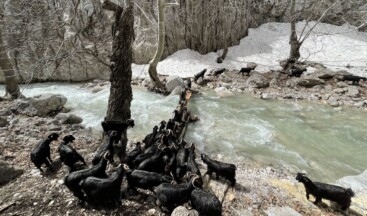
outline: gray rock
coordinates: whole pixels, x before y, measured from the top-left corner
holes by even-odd
[[[346,83],[341,81],[335,84],[340,88],[348,87],[349,85]]]
[[[167,82],[166,85],[167,91],[171,92],[172,91],[178,86],[183,86],[184,82],[182,78],[178,76],[170,76],[167,78]]]
[[[20,99],[16,101],[13,105],[12,110],[14,110],[17,112],[30,116],[46,116],[51,113],[60,110],[65,104],[67,100],[68,99],[64,96],[60,94],[43,94],[30,98]]]
[[[199,214],[196,210],[192,209],[193,210],[189,210],[182,206],[178,206],[178,207],[174,209],[171,215],[172,216],[199,216]]]
[[[145,87],[150,85],[151,81],[150,77],[145,78],[142,82],[142,85]]]
[[[287,206],[283,206],[285,207],[270,207],[264,212],[268,215],[266,216],[303,216],[295,210]]]
[[[23,170],[18,167],[14,166],[11,165],[4,161],[1,161],[0,159],[0,185],[1,185],[5,184],[14,179],[18,177],[22,174],[23,174]]]
[[[14,125],[18,123],[19,122],[19,118],[16,118],[12,119],[10,122],[9,121],[10,125]]]
[[[328,100],[328,104],[334,107],[338,107],[339,105],[338,98],[333,96],[331,96]]]
[[[333,90],[333,92],[339,94],[343,94],[345,91],[345,89],[343,88],[337,88]]]
[[[321,79],[326,80],[330,79],[334,77],[333,71],[330,70],[326,68],[323,68],[316,70],[311,76]]]
[[[7,109],[2,109],[4,110],[0,110],[0,116],[10,116],[12,114],[11,110]]]
[[[347,91],[346,95],[352,97],[358,97],[359,95],[359,90],[357,86],[349,86],[347,87]]]
[[[60,94],[42,94],[31,98],[31,105],[37,109],[37,115],[40,116],[45,116],[51,112],[59,110],[64,106],[67,101],[66,97]]]
[[[246,86],[252,88],[264,88],[269,86],[269,81],[263,75],[256,73],[252,75],[246,80]]]
[[[362,108],[367,106],[367,101],[359,101],[361,102],[357,102],[353,105],[357,108]]]
[[[80,124],[83,120],[82,118],[74,114],[68,113],[60,113],[56,115],[55,118],[57,120],[62,124]]]
[[[0,127],[4,127],[8,125],[9,123],[6,118],[2,117],[0,117]]]
[[[292,79],[288,79],[286,82],[286,85],[287,87],[294,88],[297,84],[299,80],[299,78],[290,78]]]
[[[318,85],[324,84],[325,82],[326,81],[317,78],[307,77],[303,77],[305,78],[300,78],[297,83],[297,85],[305,87],[312,87]]]

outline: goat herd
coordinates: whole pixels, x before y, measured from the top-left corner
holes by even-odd
[[[91,167],[85,168],[87,164],[82,156],[70,145],[76,138],[71,135],[65,136],[58,148],[60,159],[69,169],[70,173],[64,177],[64,184],[82,203],[86,202],[93,206],[98,206],[110,203],[117,205],[121,203],[123,175],[127,177],[127,191],[134,191],[138,188],[152,191],[156,198],[156,203],[163,212],[172,212],[175,207],[190,201],[192,207],[198,211],[200,215],[209,215],[213,216],[222,214],[222,204],[216,196],[204,189],[203,177],[196,161],[195,143],[188,144],[183,138],[188,122],[195,120],[187,109],[187,94],[190,90],[183,90],[180,96],[179,106],[174,110],[172,118],[167,121],[161,121],[159,125],[154,126],[152,133],[148,134],[142,142],[135,143],[135,148],[126,153],[125,164],[119,164],[114,173],[107,175],[106,171],[107,163],[116,165],[113,159],[115,154],[115,147],[124,135],[121,131],[134,126],[134,120],[130,119],[123,123],[109,122],[101,122],[106,137],[105,141],[94,154]],[[305,185],[307,200],[310,193],[316,197],[316,204],[320,202],[322,198],[337,202],[344,210],[350,207],[351,198],[354,194],[352,190],[328,184],[313,182],[303,174],[298,173],[296,179]],[[212,159],[205,154],[201,154],[201,159],[207,166],[207,174],[211,176],[214,171],[216,178],[221,177],[230,182],[231,187],[235,185],[236,165],[220,162]],[[44,141],[40,142],[30,154],[31,160],[38,169],[43,172],[41,167],[44,163],[52,171],[50,148],[51,142],[58,140],[59,135],[53,132]],[[76,162],[84,163],[84,169],[76,169]]]

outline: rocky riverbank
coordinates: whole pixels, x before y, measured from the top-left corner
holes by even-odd
[[[155,205],[155,199],[153,195],[144,191],[136,195],[123,198],[122,205],[114,209],[105,208],[101,209],[80,206],[77,199],[73,196],[63,184],[63,178],[68,172],[58,159],[57,148],[58,142],[51,145],[52,155],[57,172],[41,175],[30,161],[29,154],[32,148],[50,132],[59,132],[61,136],[72,134],[77,138],[74,146],[85,158],[89,165],[94,151],[101,142],[100,138],[94,135],[93,131],[80,125],[77,118],[73,118],[64,114],[55,116],[56,112],[65,111],[62,107],[64,101],[62,97],[57,99],[51,108],[56,111],[51,116],[47,115],[40,117],[34,101],[23,102],[19,101],[0,101],[0,160],[4,161],[1,167],[14,168],[7,164],[15,166],[18,174],[23,173],[12,181],[0,186],[0,213],[7,215],[159,215],[160,211]],[[209,183],[209,187],[223,202],[223,215],[347,215],[367,215],[367,194],[365,190],[356,191],[356,196],[352,200],[352,205],[349,213],[341,212],[336,205],[329,207],[329,203],[325,200],[321,205],[317,206],[306,200],[304,186],[295,180],[295,172],[286,167],[275,169],[270,166],[253,161],[242,161],[237,163],[237,185],[233,188],[228,188],[225,182],[205,179]],[[210,75],[198,80],[198,84],[192,83],[193,89],[198,91],[202,88],[213,88],[222,96],[226,96],[236,93],[247,93],[263,99],[301,99],[314,100],[327,103],[334,106],[330,98],[336,97],[337,106],[349,106],[365,109],[367,105],[366,92],[366,81],[351,82],[342,77],[346,75],[341,72],[340,77],[323,69],[325,73],[322,77],[319,71],[309,75],[303,75],[299,78],[291,78],[286,74],[279,72],[272,72],[261,74],[254,72],[243,76],[236,71],[226,71],[218,76]],[[103,88],[109,83],[97,81],[84,86],[96,91]],[[147,80],[135,80],[133,84],[138,85],[147,85]],[[311,86],[304,84],[311,82],[311,76],[319,83]],[[222,159],[220,155],[212,155],[223,161],[229,161],[228,157]],[[196,215],[193,211],[182,215]],[[205,166],[198,160],[200,166],[205,171]],[[70,117],[73,121],[64,119]],[[167,77],[167,81],[174,80]]]

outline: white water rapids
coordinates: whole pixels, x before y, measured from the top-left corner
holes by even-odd
[[[189,106],[190,112],[199,116],[200,121],[189,126],[186,137],[186,141],[196,143],[200,151],[212,154],[220,154],[227,158],[232,157],[234,162],[245,158],[263,162],[276,167],[285,165],[293,168],[295,172],[305,170],[315,179],[326,181],[334,181],[344,176],[359,174],[366,169],[367,159],[367,112],[354,109],[345,108],[341,111],[335,110],[329,106],[306,101],[285,101],[273,100],[265,101],[243,94],[225,98],[220,98],[213,92],[205,92],[192,97]],[[25,96],[29,97],[44,93],[59,93],[65,95],[68,99],[66,107],[71,108],[73,112],[84,119],[83,124],[88,127],[92,127],[101,130],[100,123],[103,119],[106,112],[109,92],[109,86],[97,93],[92,93],[90,89],[83,89],[77,84],[68,84],[47,83],[43,84],[33,84],[22,87],[22,92]],[[178,96],[170,96],[166,97],[148,92],[144,89],[134,87],[131,111],[136,125],[133,129],[129,129],[128,135],[130,140],[142,140],[146,134],[150,133],[153,127],[161,121],[169,119],[178,102]],[[0,92],[4,92],[4,86],[0,86]]]

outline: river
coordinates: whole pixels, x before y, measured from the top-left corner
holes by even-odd
[[[355,175],[365,171],[367,162],[367,112],[350,108],[344,108],[340,111],[316,102],[287,100],[262,100],[243,94],[222,98],[218,97],[214,91],[205,91],[198,95],[194,95],[189,105],[190,112],[199,116],[200,120],[189,127],[186,137],[186,141],[197,143],[199,151],[211,154],[220,154],[235,161],[253,160],[261,163],[270,164],[276,168],[283,166],[291,167],[294,172],[303,170],[308,172],[313,178],[322,181],[334,181],[344,176]],[[79,84],[44,83],[22,86],[22,92],[25,96],[29,97],[44,93],[59,93],[65,95],[68,99],[66,106],[74,113],[82,117],[85,126],[101,130],[100,123],[103,119],[106,112],[109,92],[108,87],[96,93],[92,93],[90,89],[80,88]],[[129,129],[128,135],[130,140],[142,140],[146,134],[151,132],[152,128],[162,120],[169,120],[178,101],[178,96],[170,96],[166,97],[148,92],[144,88],[134,87],[131,111],[136,125],[133,129]],[[0,92],[4,92],[4,86],[0,86]]]

